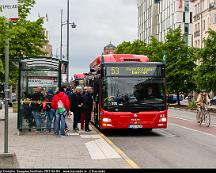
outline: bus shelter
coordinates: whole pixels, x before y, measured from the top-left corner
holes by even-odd
[[[54,93],[57,91],[58,87],[61,87],[62,80],[62,76],[64,76],[67,72],[68,62],[53,58],[49,57],[31,57],[24,59],[20,60],[19,65],[19,73],[18,96],[18,111],[17,128],[20,132],[24,129],[28,129],[30,132],[32,129],[36,129],[35,120],[33,113],[34,110],[33,105],[37,105],[40,110],[38,110],[40,117],[40,131],[46,128],[47,119],[46,116],[45,111],[43,108],[44,101],[36,101],[31,99],[31,96],[35,93],[38,88],[40,88],[42,95],[43,93],[44,98],[48,92],[48,91],[52,91]],[[51,127],[53,129],[53,122]],[[38,125],[37,128],[38,130]]]

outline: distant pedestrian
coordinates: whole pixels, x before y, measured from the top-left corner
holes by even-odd
[[[65,123],[66,125],[65,119],[67,112],[67,111],[70,107],[70,102],[67,95],[64,92],[64,88],[61,87],[59,90],[59,92],[55,95],[54,96],[52,100],[52,107],[55,111],[56,109],[55,120],[55,134],[59,135],[59,130],[60,128],[60,133],[61,135],[65,135]]]
[[[45,112],[47,122],[46,123],[46,127],[49,133],[50,131],[51,133],[51,128],[53,119],[55,116],[55,111],[56,110],[52,109],[52,105],[51,104],[54,94],[53,90],[51,89],[49,89],[45,97],[44,106],[44,108],[43,108]]]
[[[91,131],[89,127],[89,123],[91,119],[91,113],[93,109],[93,104],[92,91],[93,93],[92,87],[88,87],[87,90],[87,91],[84,96],[84,104],[83,109],[84,109],[85,125],[85,131],[89,132]]]
[[[81,129],[84,130],[84,124],[85,118],[84,114],[84,110],[82,107],[81,114],[80,122],[81,124]],[[86,85],[83,89],[83,94],[82,92],[83,98],[86,92],[87,94],[87,90],[88,88]]]
[[[83,103],[83,96],[81,94],[82,91],[82,87],[78,86],[77,86],[75,90],[75,93],[71,94],[69,99],[70,101],[70,106],[71,104],[70,108],[73,113],[73,130],[75,131],[79,131],[79,130],[78,126],[77,126],[80,120],[81,114]]]
[[[37,131],[41,131],[42,122],[41,113],[42,107],[42,103],[44,100],[44,95],[42,93],[42,89],[41,87],[37,87],[35,90],[35,93],[30,96],[32,102],[31,105],[32,112],[36,125]]]

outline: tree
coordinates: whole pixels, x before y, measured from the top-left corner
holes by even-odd
[[[167,58],[166,60],[166,74],[167,86],[168,92],[175,93],[177,93],[178,104],[180,105],[179,96],[180,92],[184,92],[184,93],[192,90],[195,86],[195,82],[193,82],[193,73],[195,66],[194,60],[193,57],[190,52],[191,50],[186,44],[181,33],[181,31],[180,27],[174,30],[170,29],[166,37],[166,41],[164,47],[164,51],[165,49]]]
[[[147,45],[146,54],[150,59],[150,61],[155,62],[162,62],[163,55],[164,49],[163,51],[164,47],[163,49],[164,45],[164,43],[160,42],[154,37],[152,37],[151,40],[150,44]]]
[[[200,65],[197,67],[196,71],[196,75],[195,79],[197,83],[198,87],[198,90],[204,89],[210,92],[211,91],[216,91],[216,72],[215,74],[216,68],[216,31],[209,29],[208,32],[208,36],[204,41],[204,48],[200,50],[200,55],[202,56],[199,56]]]
[[[19,5],[19,14],[20,18],[16,21],[10,21],[9,24],[9,28],[7,32],[6,27],[6,22],[5,18],[1,17],[0,20],[0,80],[4,82],[4,45],[6,38],[9,38],[10,42],[10,50],[9,54],[10,58],[10,75],[9,73],[10,81],[10,85],[14,85],[16,83],[18,76],[18,63],[19,59],[24,57],[33,56],[45,55],[47,53],[42,50],[42,48],[46,43],[46,38],[43,27],[43,18],[39,18],[38,20],[34,21],[30,21],[26,19],[29,13],[31,8],[35,4],[35,0],[20,0],[18,1]]]
[[[133,41],[131,44],[131,42],[127,42],[125,41],[118,45],[116,49],[115,53],[120,54],[132,54],[143,55],[146,49],[146,45],[143,41],[137,40]]]

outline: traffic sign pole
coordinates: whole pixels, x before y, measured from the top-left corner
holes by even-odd
[[[4,136],[5,134],[4,143],[4,153],[8,153],[8,107],[9,95],[8,91],[9,91],[8,87],[9,75],[9,38],[7,38],[5,42],[5,127]],[[9,28],[9,23],[7,19],[6,25],[7,29],[6,31],[8,34]]]
[[[18,19],[18,0],[0,0],[0,16],[2,16],[6,18],[6,38],[7,38],[5,42],[5,87],[5,117],[4,122],[5,120],[4,135],[4,154],[3,158],[6,154],[6,156],[10,156],[10,154],[8,152],[8,109],[9,95],[9,91],[10,91],[8,87],[9,79],[9,20],[13,20]],[[12,154],[11,156],[13,156]]]

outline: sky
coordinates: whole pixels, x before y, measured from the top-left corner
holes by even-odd
[[[102,54],[103,48],[111,42],[116,46],[124,41],[132,41],[137,39],[138,27],[137,18],[138,20],[137,0],[70,0],[70,22],[74,22],[78,26],[75,28],[70,28],[70,49],[70,77],[77,73],[89,72],[89,65],[97,56]],[[61,16],[60,18],[61,9],[63,9],[63,21],[66,21],[67,17],[67,0],[36,0],[36,5],[32,9],[28,19],[32,20],[36,20],[39,16],[43,17],[48,16],[48,21],[44,23],[44,27],[49,31],[50,38],[50,42],[53,47],[53,55],[55,56],[60,54],[60,36]],[[66,24],[63,27],[63,53],[66,58]]]

